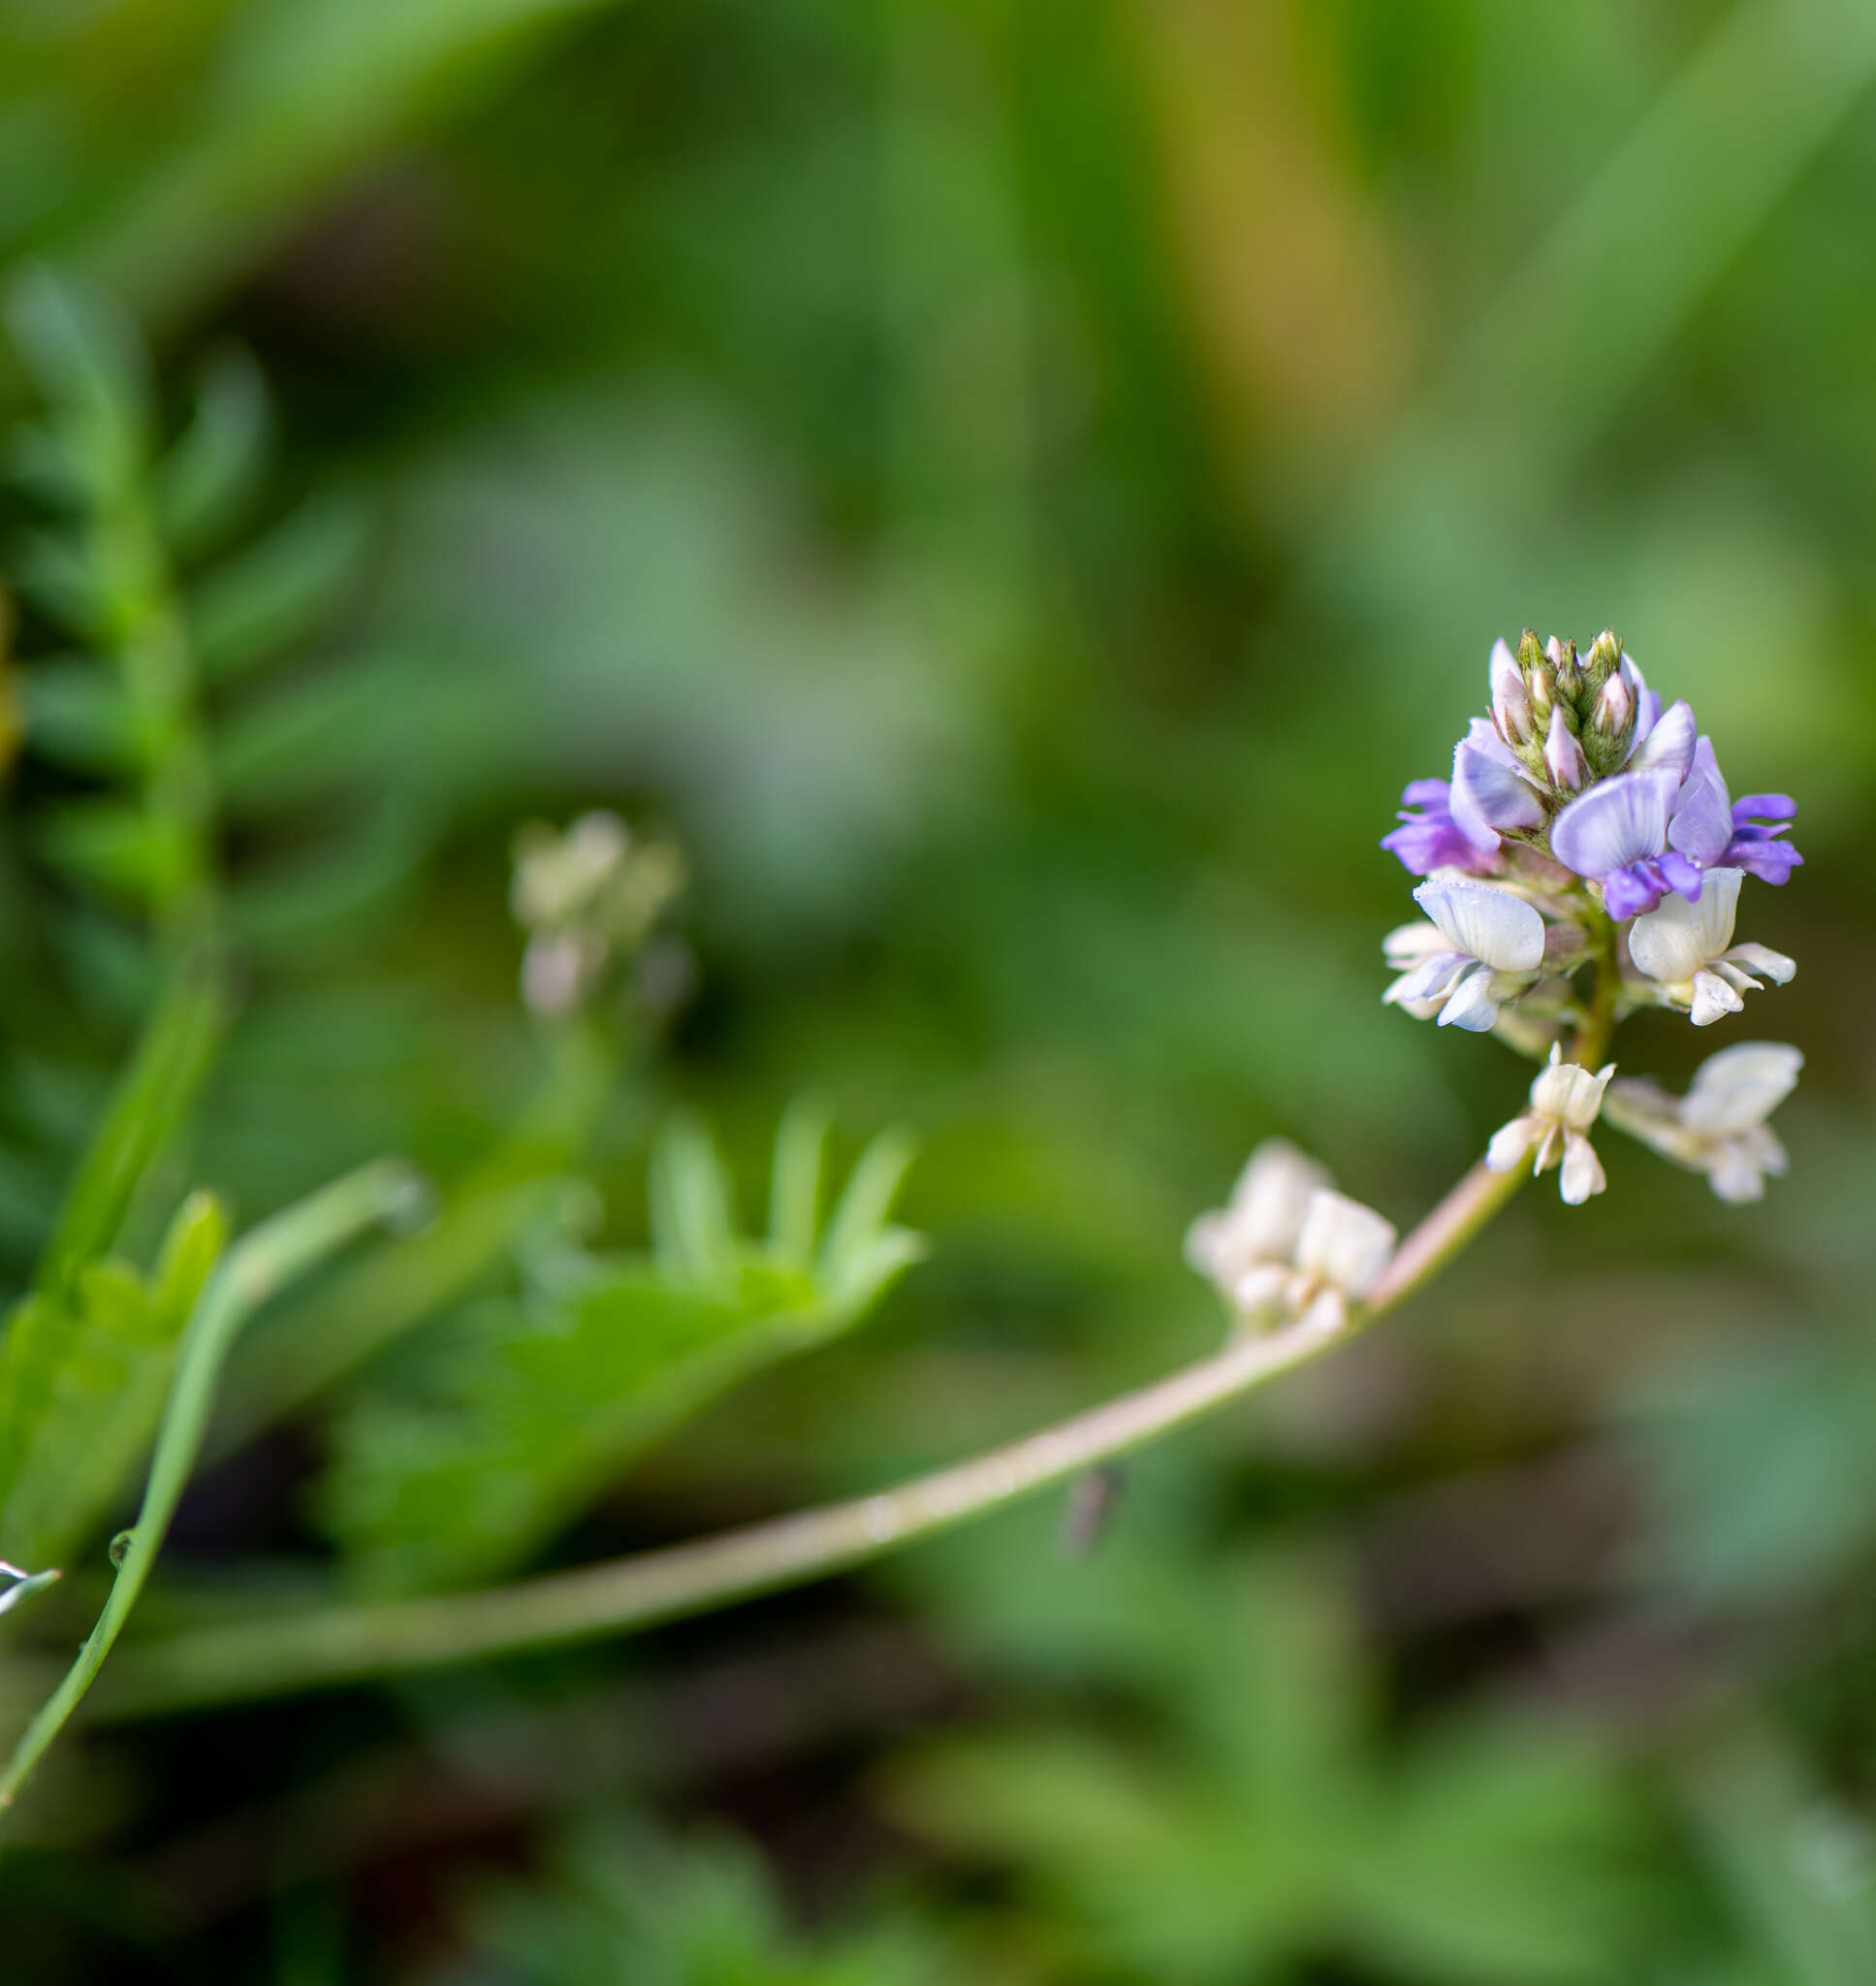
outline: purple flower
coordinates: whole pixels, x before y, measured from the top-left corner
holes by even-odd
[[[1451,813],[1449,784],[1435,778],[1412,782],[1402,792],[1403,807],[1397,817],[1404,824],[1383,837],[1380,845],[1394,853],[1412,874],[1429,876],[1439,869],[1455,868],[1480,875],[1492,873],[1498,865],[1493,849],[1477,847],[1458,826]]]
[[[1655,768],[1624,772],[1590,788],[1563,809],[1550,829],[1551,852],[1576,874],[1602,882],[1607,913],[1619,921],[1655,908],[1665,894],[1675,891],[1692,903],[1700,899],[1701,872],[1684,852],[1667,846],[1670,809],[1682,780],[1672,763],[1679,752],[1670,738],[1669,763]],[[1671,712],[1654,728],[1659,734],[1673,717]]]
[[[1752,794],[1733,803],[1708,738],[1700,737],[1691,768],[1673,805],[1668,841],[1701,869],[1722,866],[1737,867],[1775,884],[1783,883],[1803,857],[1782,838],[1796,815],[1795,802],[1783,794]]]
[[[1546,815],[1535,782],[1487,718],[1475,718],[1455,750],[1450,804],[1451,817],[1464,836],[1475,848],[1487,851],[1497,850],[1500,831],[1542,826]]]

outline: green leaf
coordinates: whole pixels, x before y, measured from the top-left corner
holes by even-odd
[[[164,535],[174,551],[184,556],[198,552],[231,525],[257,491],[266,465],[270,431],[270,407],[265,378],[252,355],[235,346],[217,355],[203,371],[193,421],[156,467],[154,496]]]
[[[199,667],[209,681],[223,681],[246,674],[317,632],[341,604],[353,583],[368,540],[367,515],[361,505],[340,496],[325,496],[309,502],[261,541],[216,569],[196,591],[190,615]]]
[[[108,1259],[87,1264],[60,1289],[35,1291],[15,1307],[0,1342],[0,1537],[11,1554],[30,1564],[60,1560],[102,1524],[151,1439],[162,1408],[177,1339],[226,1240],[225,1215],[211,1196],[198,1193],[183,1204],[172,1225],[155,1266],[146,1279],[123,1262]]]
[[[726,1174],[708,1137],[691,1123],[674,1125],[654,1152],[651,1192],[655,1247],[651,1258],[581,1258],[549,1297],[492,1304],[456,1323],[448,1349],[431,1369],[429,1393],[380,1393],[357,1402],[343,1419],[322,1500],[328,1523],[366,1581],[383,1588],[463,1583],[500,1570],[542,1542],[601,1490],[630,1459],[753,1372],[851,1329],[921,1250],[917,1238],[885,1223],[906,1154],[900,1139],[880,1139],[858,1164],[834,1233],[824,1243],[802,1220],[807,1189],[805,1120],[793,1119],[777,1143],[786,1238],[750,1239],[738,1233]]]
[[[794,1932],[758,1854],[738,1841],[719,1837],[672,1842],[625,1815],[586,1815],[555,1842],[542,1874],[525,1886],[510,1879],[476,1884],[465,1927],[480,1963],[475,1976],[515,1986],[931,1986],[961,1975],[942,1956],[936,1926],[885,1923],[843,1934],[822,1930],[811,1939]]]
[[[42,659],[20,674],[18,685],[25,716],[27,744],[36,754],[71,769],[90,773],[122,773],[135,769],[146,756],[138,713],[118,677],[100,661],[75,656]]]

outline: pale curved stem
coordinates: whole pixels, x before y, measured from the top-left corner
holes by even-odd
[[[165,1636],[128,1653],[116,1666],[98,1715],[124,1718],[215,1702],[285,1693],[390,1673],[633,1631],[853,1567],[1118,1457],[1331,1351],[1421,1288],[1508,1202],[1524,1179],[1523,1169],[1495,1174],[1480,1165],[1471,1169],[1405,1239],[1366,1302],[1338,1328],[1292,1324],[1263,1336],[1237,1336],[1219,1352],[1151,1385],[997,1449],[878,1492],[606,1563],[465,1594],[315,1610]],[[1589,1019],[1570,1046],[1572,1059],[1590,1066],[1601,1059],[1610,1031],[1612,953],[1606,948]]]

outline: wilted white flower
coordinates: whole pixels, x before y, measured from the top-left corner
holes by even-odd
[[[1545,937],[1543,921],[1537,911],[1519,896],[1488,884],[1442,877],[1423,884],[1413,893],[1432,922],[1396,929],[1383,943],[1384,956],[1401,976],[1384,991],[1383,1001],[1402,1005],[1418,1018],[1437,1013],[1438,1023],[1479,1032],[1490,1029],[1497,1017],[1500,1001],[1528,981],[1542,964]]]
[[[1795,976],[1795,961],[1759,944],[1733,945],[1737,901],[1743,871],[1734,867],[1715,867],[1704,872],[1699,904],[1691,905],[1678,896],[1667,896],[1658,909],[1637,917],[1629,931],[1629,949],[1637,968],[1663,986],[1669,1004],[1689,1009],[1695,1026],[1704,1026],[1743,1008],[1742,991],[1763,986],[1752,971],[1782,985]]]
[[[1484,1163],[1495,1172],[1510,1172],[1535,1145],[1534,1176],[1561,1162],[1560,1193],[1566,1203],[1580,1204],[1606,1187],[1606,1175],[1587,1136],[1601,1109],[1604,1094],[1616,1066],[1610,1063],[1594,1073],[1578,1065],[1562,1062],[1560,1046],[1552,1043],[1549,1064],[1531,1084],[1529,1110],[1502,1127],[1492,1137]]]
[[[1282,1311],[1311,1328],[1331,1331],[1347,1325],[1350,1303],[1366,1297],[1393,1256],[1398,1231],[1379,1213],[1340,1193],[1323,1187],[1311,1196],[1290,1264],[1267,1263],[1254,1267],[1239,1280],[1232,1295],[1237,1307],[1249,1317]]]
[[[1225,1207],[1200,1215],[1187,1233],[1185,1251],[1188,1263],[1212,1281],[1228,1303],[1239,1283],[1253,1268],[1267,1263],[1290,1264],[1313,1194],[1333,1184],[1327,1170],[1285,1139],[1269,1139],[1256,1146],[1234,1186]]]
[[[1650,1079],[1625,1079],[1610,1087],[1605,1109],[1609,1120],[1677,1164],[1706,1175],[1716,1195],[1732,1203],[1762,1200],[1766,1175],[1781,1176],[1787,1169],[1787,1152],[1765,1119],[1793,1090],[1803,1061],[1800,1051],[1789,1044],[1746,1042],[1719,1051],[1701,1065],[1685,1097],[1676,1098]]]

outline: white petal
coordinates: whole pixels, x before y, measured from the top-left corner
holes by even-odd
[[[1542,960],[1545,928],[1538,912],[1522,898],[1481,882],[1439,881],[1420,884],[1414,896],[1454,947],[1501,972],[1534,972]]]
[[[1434,953],[1449,947],[1449,942],[1437,926],[1423,919],[1392,929],[1383,940],[1383,956],[1387,965],[1396,972],[1403,972]]]
[[[1246,1246],[1259,1258],[1288,1260],[1292,1254],[1312,1195],[1333,1184],[1328,1170],[1286,1139],[1274,1138],[1263,1141],[1254,1151],[1232,1191],[1229,1213]]]
[[[1412,1004],[1444,997],[1452,987],[1460,975],[1473,968],[1475,963],[1467,954],[1449,950],[1442,950],[1423,960],[1389,985],[1383,995],[1383,1004],[1405,1003]]]
[[[1795,977],[1796,963],[1790,957],[1756,943],[1745,943],[1731,947],[1725,954],[1727,960],[1737,963],[1779,984],[1787,983]]]
[[[1238,1310],[1249,1315],[1287,1307],[1288,1292],[1292,1273],[1284,1265],[1264,1264],[1250,1270],[1236,1280],[1229,1290],[1230,1300]]]
[[[1604,1091],[1615,1069],[1612,1063],[1595,1073],[1577,1065],[1556,1061],[1540,1074],[1531,1087],[1532,1109],[1577,1131],[1586,1131],[1595,1121],[1601,1107]]]
[[[1440,1009],[1437,1018],[1438,1026],[1456,1026],[1468,1032],[1486,1032],[1496,1023],[1500,1005],[1492,995],[1493,974],[1489,967],[1478,966],[1456,984]]]
[[[1803,1060],[1799,1050],[1785,1043],[1743,1042],[1728,1047],[1705,1060],[1696,1073],[1679,1113],[1687,1127],[1714,1136],[1733,1134],[1762,1123],[1795,1087]]]
[[[1712,1189],[1719,1198],[1731,1203],[1745,1203],[1762,1200],[1765,1195],[1764,1175],[1743,1144],[1728,1143],[1720,1147],[1715,1154],[1708,1174]]]
[[[1528,1114],[1517,1117],[1500,1128],[1491,1137],[1484,1163],[1489,1170],[1501,1173],[1515,1169],[1532,1144],[1541,1134],[1542,1126],[1534,1116]]]
[[[1635,918],[1629,932],[1630,953],[1637,967],[1650,977],[1669,985],[1684,984],[1723,952],[1731,941],[1742,871],[1718,867],[1705,873],[1699,906],[1691,906],[1676,894],[1666,897],[1658,909]]]
[[[1563,1201],[1571,1204],[1581,1204],[1589,1198],[1604,1191],[1607,1185],[1604,1169],[1587,1137],[1578,1131],[1570,1130],[1565,1133],[1565,1152],[1560,1180],[1560,1190]]]
[[[1711,1025],[1730,1013],[1742,1010],[1743,1003],[1739,993],[1715,974],[1701,971],[1695,974],[1692,983],[1691,1020],[1696,1027]]]
[[[1342,1291],[1331,1287],[1320,1290],[1310,1302],[1296,1322],[1301,1331],[1331,1335],[1345,1329],[1349,1321],[1348,1301]]]
[[[1380,1214],[1340,1193],[1324,1190],[1313,1195],[1296,1251],[1297,1268],[1321,1277],[1357,1298],[1371,1288],[1393,1254],[1398,1231]]]

